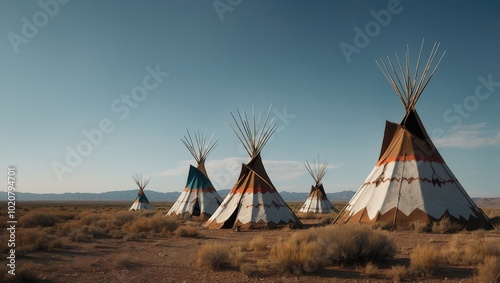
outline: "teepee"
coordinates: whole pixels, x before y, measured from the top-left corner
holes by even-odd
[[[213,214],[220,204],[222,200],[209,179],[205,167],[205,162],[207,157],[217,144],[217,140],[213,142],[213,133],[209,140],[206,131],[204,134],[199,132],[194,134],[194,142],[188,130],[187,135],[181,140],[197,162],[197,167],[190,165],[189,172],[186,185],[181,194],[177,200],[166,215],[176,215],[185,218],[189,218],[192,216],[199,216],[202,218],[208,218]]]
[[[249,123],[246,113],[241,114],[238,110],[238,119],[231,113],[233,119],[235,123],[236,128],[230,123],[231,127],[246,150],[251,159],[248,164],[242,164],[242,168],[238,180],[222,203],[213,215],[203,226],[214,229],[221,228],[249,229],[258,228],[273,228],[282,226],[297,227],[302,227],[301,223],[282,198],[272,183],[264,168],[260,154],[262,149],[277,129],[274,119],[268,120],[271,107],[270,107],[261,127],[260,113],[257,119],[253,110],[253,125]]]
[[[476,205],[450,170],[428,135],[414,107],[438,67],[445,53],[441,57],[432,69],[431,65],[439,49],[439,43],[435,43],[423,70],[419,75],[419,65],[424,42],[422,42],[414,73],[411,76],[408,46],[404,67],[396,53],[397,66],[393,64],[388,56],[387,64],[381,59],[377,64],[399,97],[406,112],[402,122],[398,124],[387,121],[379,159],[372,171],[353,197],[337,217],[334,223],[356,222],[367,223],[381,222],[390,224],[394,228],[404,228],[410,226],[412,222],[418,221],[430,225],[444,218],[461,225],[467,229],[492,228],[492,224],[488,218]]]
[[[149,178],[147,179],[143,179],[142,175],[135,174],[132,178],[139,188],[138,195],[136,198],[129,211],[134,210],[154,210],[154,208],[152,204],[150,204],[144,192],[144,188],[146,187],[150,180]]]
[[[318,158],[318,162],[313,161],[312,166],[306,159],[306,164],[304,164],[307,170],[315,181],[315,185],[311,186],[311,190],[307,199],[298,212],[305,213],[311,212],[314,213],[323,213],[338,212],[338,211],[327,198],[322,182],[323,177],[326,173],[327,166],[328,164],[326,160],[322,163],[319,163],[319,155]]]

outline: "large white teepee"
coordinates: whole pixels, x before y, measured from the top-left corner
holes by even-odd
[[[138,195],[135,200],[130,209],[128,210],[154,210],[154,208],[152,204],[150,204],[144,192],[144,188],[146,187],[150,180],[150,178],[146,179],[143,179],[142,175],[135,174],[132,178],[139,188]]]
[[[213,142],[213,133],[209,140],[206,131],[204,134],[199,132],[194,134],[194,142],[188,130],[187,135],[181,140],[190,152],[198,164],[196,168],[191,164],[186,185],[181,194],[169,211],[166,215],[176,215],[185,218],[189,218],[192,216],[199,216],[202,218],[208,218],[213,214],[220,204],[222,200],[209,179],[205,167],[205,162],[210,152],[214,149],[217,144],[217,140]]]
[[[310,194],[298,212],[305,213],[311,212],[314,213],[322,213],[339,212],[332,204],[328,199],[323,186],[322,181],[323,178],[326,173],[326,169],[328,164],[326,160],[322,163],[319,163],[319,155],[318,157],[318,162],[313,161],[312,166],[306,159],[306,164],[304,164],[307,170],[315,181],[315,185],[311,186]]]
[[[406,64],[402,65],[396,53],[397,65],[394,66],[388,56],[388,64],[383,61],[377,63],[387,79],[399,97],[406,112],[402,122],[398,124],[387,121],[379,159],[372,171],[357,192],[336,219],[334,223],[356,222],[369,223],[380,222],[389,223],[395,228],[404,228],[416,220],[430,225],[446,217],[468,229],[475,229],[480,228],[491,229],[492,225],[487,216],[476,206],[447,165],[429,137],[415,109],[415,105],[440,63],[444,53],[431,71],[432,62],[438,51],[439,44],[435,43],[423,71],[419,74],[419,65],[423,47],[422,43],[414,73],[411,76],[409,50],[407,47]]]
[[[260,121],[260,113],[257,119],[253,111],[253,125],[249,123],[246,113],[243,111],[243,117],[238,110],[238,121],[232,113],[231,114],[236,126],[230,125],[251,158],[249,164],[243,164],[239,178],[223,202],[212,216],[203,226],[214,229],[221,228],[251,229],[252,228],[273,228],[281,226],[300,227],[303,225],[281,197],[269,178],[264,167],[260,156],[260,152],[277,128],[274,119],[268,120],[271,107],[270,107],[262,125],[262,127]]]

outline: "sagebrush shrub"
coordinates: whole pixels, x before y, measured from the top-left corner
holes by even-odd
[[[31,211],[21,217],[19,221],[23,228],[24,227],[28,228],[35,227],[52,227],[59,223],[63,221],[63,220],[52,213],[51,212],[41,211]]]

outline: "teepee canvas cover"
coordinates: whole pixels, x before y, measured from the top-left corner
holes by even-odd
[[[212,142],[213,134],[209,141],[206,134],[195,133],[195,137],[196,147],[188,131],[188,136],[182,140],[185,145],[198,163],[198,167],[190,166],[189,172],[186,185],[181,194],[169,211],[166,215],[174,215],[181,216],[188,219],[192,216],[199,216],[202,218],[208,218],[216,211],[222,200],[209,179],[205,169],[205,161],[208,155],[216,145],[218,141]]]
[[[281,197],[269,178],[264,167],[260,154],[263,147],[277,128],[273,118],[268,124],[269,111],[261,128],[260,126],[260,114],[256,123],[255,114],[253,114],[253,126],[249,123],[245,112],[242,117],[238,110],[239,124],[233,114],[233,119],[236,124],[238,131],[233,127],[233,129],[247,151],[252,160],[247,164],[242,164],[242,168],[238,180],[217,210],[212,216],[203,226],[213,229],[224,228],[240,228],[244,229],[263,228],[273,228],[281,226],[302,227],[302,224],[296,216]]]
[[[382,59],[380,68],[399,96],[406,110],[406,114],[400,124],[387,121],[379,159],[369,176],[336,219],[335,223],[355,222],[368,223],[382,222],[391,224],[395,228],[405,228],[415,221],[431,224],[447,217],[452,221],[461,224],[465,229],[492,228],[492,224],[488,218],[474,203],[448,167],[429,137],[414,107],[420,95],[436,70],[444,54],[434,68],[430,76],[426,78],[434,57],[440,45],[435,43],[420,79],[417,80],[418,66],[422,50],[421,46],[413,81],[410,74],[409,61],[409,51],[407,51],[405,72],[396,56],[400,71],[399,78],[390,59],[387,66]]]
[[[146,187],[149,182],[150,179],[144,180],[142,176],[136,174],[136,175],[132,177],[139,188],[138,195],[135,200],[129,211],[136,210],[154,210],[154,208],[152,204],[150,204],[144,192],[144,188]]]
[[[338,211],[327,198],[322,182],[322,179],[326,173],[327,164],[326,160],[323,164],[319,164],[319,158],[317,163],[313,161],[313,166],[306,160],[306,164],[304,164],[306,168],[315,181],[315,185],[311,186],[310,194],[305,202],[300,209],[299,212],[304,213],[312,212],[313,213],[323,213],[338,212]]]

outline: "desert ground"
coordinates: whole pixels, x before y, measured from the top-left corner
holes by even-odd
[[[202,221],[197,219],[185,220],[164,216],[173,203],[154,203],[156,211],[127,211],[132,202],[32,202],[18,203],[16,209],[17,222],[15,233],[15,275],[8,274],[9,266],[2,264],[0,281],[11,282],[489,282],[498,281],[500,269],[500,234],[498,227],[500,216],[500,199],[481,199],[476,202],[494,222],[498,230],[484,231],[468,231],[442,226],[425,229],[416,223],[413,230],[398,231],[384,230],[384,227],[346,227],[330,224],[336,215],[297,214],[307,228],[299,230],[284,229],[243,231],[227,230],[210,230],[200,227]],[[357,238],[355,234],[366,233],[368,242],[360,245],[373,245],[372,239],[381,239],[380,250],[388,251],[367,258],[355,257],[350,259],[339,254],[348,252],[337,250],[320,250],[314,241],[301,246],[312,234],[338,238],[347,243]],[[9,233],[6,214],[1,217],[2,229],[2,259],[7,262]],[[288,203],[295,212],[300,207],[300,203]],[[339,210],[345,203],[334,203]],[[334,253],[334,257],[324,257],[329,252]]]

